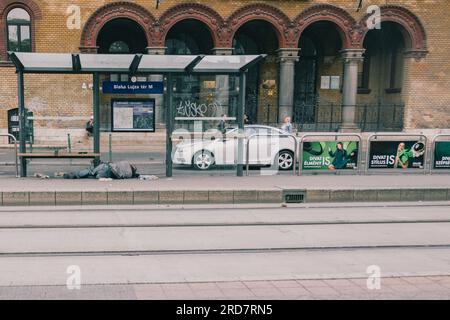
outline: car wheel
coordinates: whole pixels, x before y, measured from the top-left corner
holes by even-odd
[[[210,168],[214,163],[214,158],[212,154],[208,151],[203,150],[194,154],[192,164],[193,162],[193,167],[200,170],[206,170]]]
[[[285,150],[280,152],[279,152],[276,157],[276,164],[278,165],[278,169],[283,171],[292,170],[294,163],[294,154],[290,151]]]

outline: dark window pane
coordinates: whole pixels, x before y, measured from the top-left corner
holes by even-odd
[[[14,25],[10,26],[8,26],[8,50],[15,51],[19,51],[19,44],[18,31],[18,27]]]
[[[21,26],[20,29],[20,39],[21,37],[20,47],[22,52],[31,52],[31,44],[30,27],[28,26]]]

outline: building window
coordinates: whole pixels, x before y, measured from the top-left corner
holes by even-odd
[[[370,87],[369,89],[370,70],[371,58],[370,54],[367,50],[363,57],[364,58],[362,62],[361,62],[359,66],[358,79],[358,93],[363,94],[367,94],[371,92]]]
[[[30,16],[27,11],[21,8],[15,8],[10,10],[7,16],[7,45],[8,51],[23,52],[32,52],[31,26],[31,20]]]
[[[394,45],[391,52],[389,54],[390,62],[389,79],[388,88],[386,89],[386,93],[401,93],[402,83],[403,57],[401,49],[396,45]]]

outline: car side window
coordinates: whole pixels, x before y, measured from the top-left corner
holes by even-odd
[[[257,129],[258,134],[263,135],[278,135],[281,133],[278,131],[270,128],[260,127]]]
[[[280,135],[280,132],[279,131],[274,129],[270,129],[269,132],[270,135]]]
[[[248,127],[244,129],[245,136],[248,137],[252,135],[257,133],[257,132],[254,128],[250,127]]]

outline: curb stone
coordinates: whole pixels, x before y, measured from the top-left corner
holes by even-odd
[[[95,191],[34,191],[0,192],[0,206],[30,206],[87,205],[156,205],[160,204],[169,205],[192,204],[247,204],[266,203],[279,204],[284,203],[287,194],[303,194],[301,202],[310,203],[376,202],[406,202],[429,201],[445,201],[450,200],[450,189],[442,188],[419,189],[415,188],[393,189],[357,189],[353,190],[301,189],[282,189],[278,188],[271,190],[181,190],[119,191],[115,190]]]

